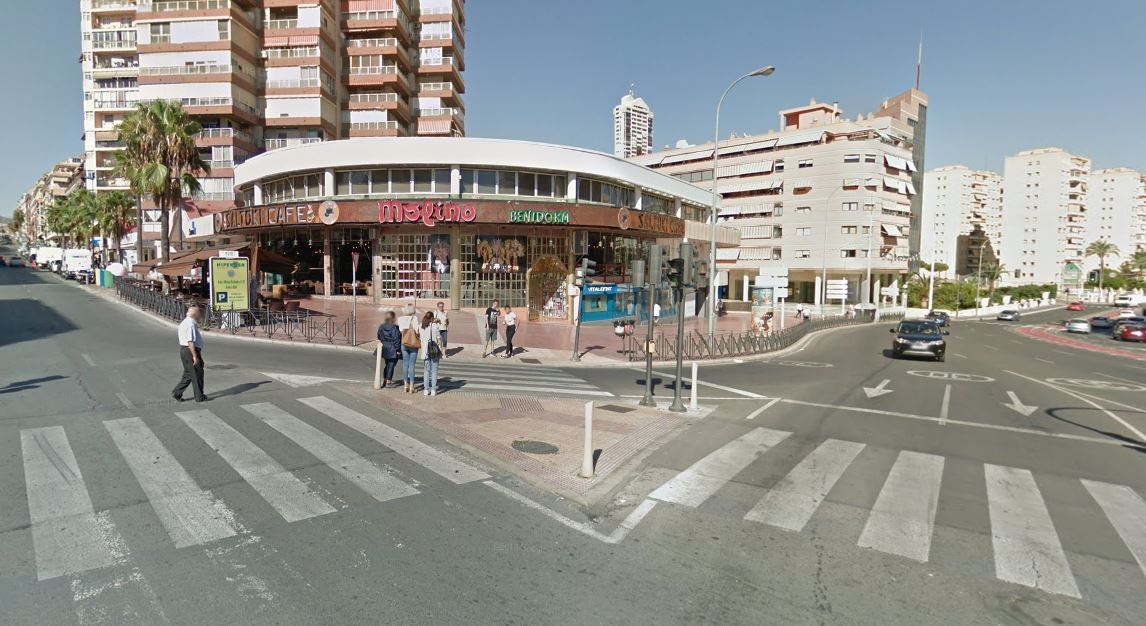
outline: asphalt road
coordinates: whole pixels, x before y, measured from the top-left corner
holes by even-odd
[[[632,623],[1135,624],[1146,607],[1146,520],[1142,400],[1146,370],[1141,362],[1040,342],[988,321],[955,324],[946,363],[889,359],[888,324],[823,332],[797,352],[769,361],[702,367],[698,392],[714,412],[659,449],[604,503],[582,509],[467,457],[431,432],[367,406],[325,384],[291,385],[292,376],[361,380],[370,366],[369,355],[207,337],[209,403],[175,403],[168,394],[180,371],[174,331],[38,271],[2,268],[0,280],[0,622],[19,624]],[[557,371],[615,396],[640,395],[643,374],[633,369]],[[661,400],[672,380],[665,368],[656,375]]]

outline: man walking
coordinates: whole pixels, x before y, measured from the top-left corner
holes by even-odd
[[[182,394],[189,385],[192,386],[196,402],[202,402],[208,400],[203,390],[204,380],[204,364],[202,356],[202,339],[198,324],[202,316],[198,305],[193,304],[188,307],[185,319],[181,322],[178,328],[178,338],[180,346],[180,356],[183,367],[183,376],[172,392],[172,397],[179,402],[183,400]]]
[[[448,356],[447,349],[447,340],[449,319],[444,302],[439,301],[434,312],[434,321],[438,323],[440,332],[440,346],[443,358]]]
[[[494,300],[491,304],[485,311],[485,343],[482,358],[486,358],[487,354],[492,354],[498,340],[498,319],[501,313],[498,300]]]

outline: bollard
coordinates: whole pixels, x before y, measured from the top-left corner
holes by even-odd
[[[696,411],[698,408],[697,386],[698,370],[698,363],[694,361],[692,364],[692,379],[690,393],[690,410]]]
[[[382,343],[379,341],[376,346],[376,364],[374,376],[373,387],[376,390],[381,389],[382,360],[382,351],[383,353]]]
[[[592,428],[593,401],[588,401],[585,406],[584,446],[582,467],[579,475],[583,478],[593,478],[594,474],[593,459]]]

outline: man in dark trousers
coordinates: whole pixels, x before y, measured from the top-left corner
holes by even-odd
[[[172,392],[172,397],[179,402],[183,400],[182,394],[190,384],[197,402],[202,402],[208,399],[203,390],[204,380],[204,364],[202,356],[202,339],[198,324],[202,316],[200,308],[193,304],[188,307],[185,319],[181,322],[178,328],[178,338],[180,346],[180,356],[183,367],[183,376]]]

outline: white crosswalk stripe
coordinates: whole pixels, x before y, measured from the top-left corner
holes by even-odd
[[[344,445],[310,425],[270,403],[241,405],[247,411],[291,440],[379,501],[386,501],[416,494],[418,490],[362,457]]]
[[[304,483],[240,433],[208,410],[176,412],[178,417],[221,456],[226,462],[288,522],[293,522],[335,512],[334,508],[308,489]]]
[[[206,543],[238,534],[233,513],[222,501],[202,490],[140,418],[126,418],[104,422],[105,426],[149,500],[155,512],[177,548]]]
[[[763,428],[755,428],[744,435],[726,444],[703,458],[652,492],[649,497],[657,500],[679,504],[690,507],[697,507],[714,494],[730,480],[764,453],[784,440],[791,433]]]
[[[908,451],[904,451],[899,454],[879,494],[857,545],[874,549],[923,562],[928,561],[944,463],[944,457]]]
[[[541,393],[591,397],[611,397],[615,395],[579,377],[556,369],[515,364],[495,363],[468,363],[442,362],[438,377],[444,386],[454,386],[459,390],[482,391],[494,391],[517,394]]]
[[[1120,537],[1136,560],[1141,570],[1146,574],[1146,503],[1140,495],[1129,487],[1084,479],[1081,482],[1102,509]]]
[[[1076,598],[1081,596],[1050,516],[1037,485],[1029,470],[986,464],[985,475],[995,560],[996,576],[1002,580]]]
[[[122,558],[114,547],[121,543],[113,525],[96,514],[82,474],[63,428],[59,426],[21,430],[21,445],[38,581],[114,565]]]
[[[298,401],[364,434],[410,460],[457,484],[488,479],[489,475],[474,468],[418,440],[325,397],[299,398]]]
[[[807,456],[766,494],[744,518],[793,531],[801,531],[835,484],[865,446],[854,442],[828,439]]]

